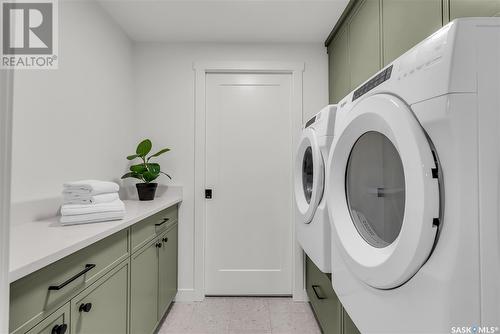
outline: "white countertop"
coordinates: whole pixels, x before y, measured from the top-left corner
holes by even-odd
[[[126,214],[124,219],[116,221],[77,225],[63,226],[59,223],[59,216],[43,220],[27,222],[17,222],[11,225],[10,246],[9,282],[13,282],[75,252],[130,226],[147,217],[182,201],[182,188],[172,188],[152,201],[125,200]]]

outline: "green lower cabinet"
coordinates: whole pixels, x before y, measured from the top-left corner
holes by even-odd
[[[360,332],[355,325],[349,316],[345,309],[343,309],[342,316],[343,330],[343,334],[360,334]]]
[[[306,257],[306,289],[311,305],[324,333],[327,334],[342,334],[342,306],[335,293],[328,275],[320,271],[309,258]]]
[[[62,307],[46,318],[36,326],[27,332],[27,334],[71,334],[70,325],[70,304],[68,303]]]
[[[96,282],[71,301],[71,334],[123,334],[128,332],[128,290],[129,268],[129,262],[127,261],[111,271]]]
[[[131,329],[130,334],[149,334],[154,332],[158,319],[157,315],[158,309],[158,256],[159,244],[157,239],[155,239],[132,255],[131,264],[131,285],[130,290],[131,294],[130,327]]]
[[[500,0],[449,0],[450,20],[457,18],[464,17],[481,17],[500,16]]]
[[[162,246],[159,250],[159,282],[158,305],[158,320],[161,320],[177,294],[177,271],[178,237],[177,239],[178,231],[177,225],[160,236],[159,240],[162,244]]]

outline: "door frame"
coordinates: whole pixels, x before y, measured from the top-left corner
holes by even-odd
[[[303,74],[305,67],[304,62],[219,62],[193,62],[193,69],[195,73],[195,157],[194,195],[194,288],[191,295],[177,296],[182,300],[203,300],[205,296],[205,263],[206,231],[206,201],[204,197],[206,162],[206,75],[210,73],[252,73],[275,74],[291,74],[291,84],[292,90],[291,94],[292,148],[292,159],[290,163],[292,169],[295,156],[295,149],[298,144],[302,123],[303,103]],[[295,301],[308,301],[305,289],[304,258],[303,253],[295,238],[295,224],[296,216],[292,214],[292,225],[291,229],[292,245],[292,294]],[[293,193],[293,177],[290,177],[290,188]]]
[[[7,333],[9,320],[9,250],[10,228],[10,204],[11,170],[12,117],[13,95],[13,70],[0,70],[0,170],[0,333]]]

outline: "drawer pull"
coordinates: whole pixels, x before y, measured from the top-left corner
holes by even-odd
[[[97,266],[94,264],[86,264],[84,269],[80,272],[76,274],[72,277],[67,280],[61,284],[57,286],[50,286],[49,285],[48,290],[59,290],[63,288],[67,285],[75,280],[81,276],[82,276],[95,267]]]
[[[65,324],[61,324],[63,325],[56,325],[52,328],[51,333],[52,334],[65,334],[67,330],[67,325]]]
[[[163,238],[162,239],[163,242],[168,242],[168,237],[165,237]]]
[[[321,293],[320,293],[318,293],[317,289],[319,289],[320,291],[321,292],[321,288],[319,287],[321,286],[316,285],[312,285],[312,288],[317,298],[317,299],[321,300],[326,299],[325,297],[321,296]]]
[[[84,303],[86,304],[81,304],[79,307],[79,312],[90,312],[90,311],[92,308],[92,303]]]
[[[162,225],[170,220],[170,218],[164,218],[161,223],[156,223],[155,226],[157,226],[157,227]]]

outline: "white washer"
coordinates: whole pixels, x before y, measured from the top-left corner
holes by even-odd
[[[300,140],[294,168],[296,212],[297,212],[296,229],[297,240],[305,252],[321,271],[331,273],[331,230],[325,200],[323,199],[324,185],[325,163],[332,143],[336,109],[336,105],[329,105],[324,108],[304,125],[302,136]]]
[[[499,225],[500,163],[500,18],[456,19],[410,50],[340,101],[335,124],[335,136],[327,163],[326,182],[326,197],[332,229],[332,280],[334,289],[353,320],[362,333],[466,333],[497,333],[500,326],[500,229]]]

